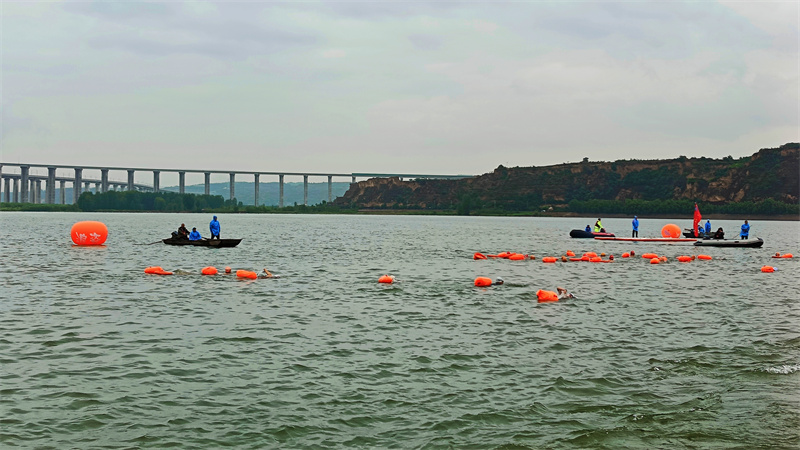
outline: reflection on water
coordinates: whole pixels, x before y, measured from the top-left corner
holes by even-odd
[[[798,441],[798,403],[789,393],[799,392],[798,277],[800,260],[771,260],[776,251],[800,254],[800,229],[797,222],[752,222],[751,236],[766,239],[763,249],[702,248],[714,260],[677,263],[675,256],[697,254],[692,245],[599,242],[568,238],[569,229],[583,227],[588,219],[239,215],[221,216],[222,236],[245,238],[235,249],[184,248],[153,244],[183,222],[206,234],[211,215],[2,213],[0,222],[7,235],[2,245],[0,321],[0,443],[28,447],[75,448],[103,446],[141,447],[420,447],[574,446],[579,447],[793,447]],[[103,220],[110,230],[106,247],[73,247],[67,233],[78,220]],[[568,263],[542,264],[541,256],[560,256],[567,250],[615,254],[614,264]],[[200,276],[200,268],[209,265],[259,271],[265,267],[282,278],[244,282],[230,275]],[[578,299],[549,304],[536,304],[535,291],[559,285],[575,291]],[[517,251],[537,255],[537,261],[471,260],[474,252]],[[618,258],[633,248],[639,254],[651,251],[671,258],[668,264],[651,265],[640,258]],[[475,276],[504,277],[506,285],[482,289],[471,286]],[[666,221],[643,219],[640,236],[657,236]],[[164,277],[143,274],[149,264],[192,274]],[[630,228],[628,219],[605,219],[605,227],[624,236]],[[376,279],[386,273],[397,276],[395,285],[379,285]],[[739,222],[715,221],[714,225],[737,230]],[[774,275],[759,272],[765,263],[779,267]],[[671,222],[688,227],[689,219]]]

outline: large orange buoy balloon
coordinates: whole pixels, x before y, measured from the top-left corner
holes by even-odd
[[[82,246],[103,245],[108,237],[108,229],[104,223],[97,221],[83,221],[74,224],[71,229],[71,238],[75,245]]]
[[[679,238],[681,235],[681,231],[679,226],[674,224],[667,224],[662,228],[661,233],[664,238]]]

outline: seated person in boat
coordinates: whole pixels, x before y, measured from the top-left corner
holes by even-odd
[[[188,229],[186,228],[184,223],[183,222],[179,228],[178,228],[177,232],[178,238],[183,239],[189,238],[188,237],[190,233]]]
[[[591,232],[591,228],[590,225],[587,224],[585,230],[587,232]]]
[[[188,235],[188,239],[191,240],[198,240],[202,239],[202,238],[201,234],[197,231],[196,227],[193,227],[192,232]]]
[[[714,233],[713,238],[714,239],[724,239],[724,232],[722,227],[721,227]]]

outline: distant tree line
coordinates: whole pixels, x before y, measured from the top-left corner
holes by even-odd
[[[672,214],[689,215],[693,213],[695,201],[689,200],[629,200],[625,201],[594,199],[592,200],[571,200],[568,205],[568,211],[579,213],[607,214],[648,215],[657,214]],[[800,204],[791,204],[769,199],[757,202],[734,202],[723,204],[700,203],[700,209],[703,214],[773,215],[800,215]]]

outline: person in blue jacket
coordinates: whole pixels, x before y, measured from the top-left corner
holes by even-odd
[[[741,231],[740,235],[742,239],[748,239],[749,235],[750,225],[749,225],[747,220],[745,220],[743,225],[741,227]]]
[[[638,217],[634,215],[634,218],[632,222],[632,238],[638,237],[638,230],[639,224]]]
[[[707,219],[707,221],[705,225],[705,233],[707,236],[711,234],[711,229],[710,220]]]
[[[219,239],[220,237],[220,224],[217,219],[217,216],[215,215],[210,223],[210,227],[211,239]]]
[[[189,235],[188,238],[193,241],[202,239],[202,238],[201,234],[197,231],[196,227],[193,227],[192,231]]]
[[[591,228],[590,225],[587,224],[585,228],[586,233],[587,232],[591,232]]]

